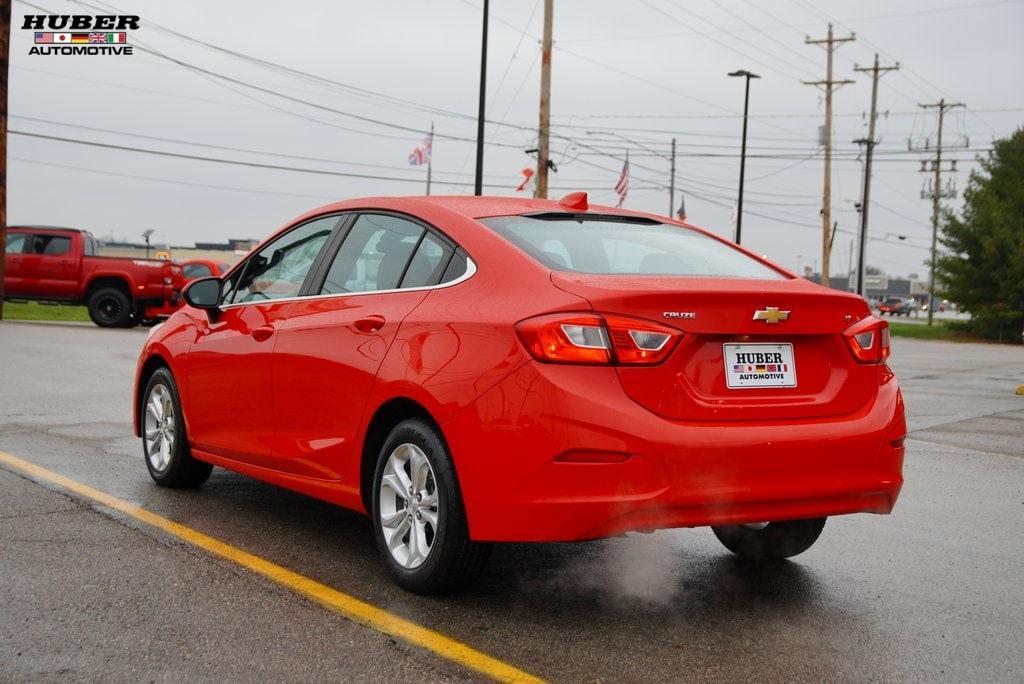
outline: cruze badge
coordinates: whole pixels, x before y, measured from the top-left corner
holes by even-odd
[[[677,319],[696,319],[696,312],[667,311],[662,314],[664,318]]]
[[[788,319],[791,311],[785,310],[781,310],[777,307],[767,307],[766,309],[754,311],[753,320],[758,321],[764,321],[769,324],[775,324]]]

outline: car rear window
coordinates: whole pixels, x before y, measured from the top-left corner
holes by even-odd
[[[655,275],[725,277],[759,279],[786,279],[782,273],[746,255],[727,244],[694,230],[642,218],[602,217],[546,214],[538,216],[510,216],[485,218],[480,221],[553,270],[597,274],[622,275]]]

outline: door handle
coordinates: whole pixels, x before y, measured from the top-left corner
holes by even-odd
[[[356,320],[352,325],[356,332],[367,334],[377,333],[385,324],[387,320],[383,317],[378,315],[372,315]]]
[[[270,326],[262,326],[251,330],[250,335],[257,341],[264,341],[270,338],[274,332],[274,328]]]

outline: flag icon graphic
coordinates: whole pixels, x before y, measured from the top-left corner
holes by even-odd
[[[767,370],[765,365],[757,365],[756,368],[756,372],[761,373],[763,373]]]
[[[36,32],[34,38],[34,44],[126,44],[127,32],[109,32],[71,33]]]

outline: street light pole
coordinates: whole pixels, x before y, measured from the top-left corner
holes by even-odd
[[[483,0],[483,18],[479,98],[476,149],[476,161],[474,194],[478,196],[482,195],[483,179],[484,132],[485,114],[488,30],[489,0]]]
[[[745,90],[742,135],[740,170],[738,196],[736,222],[736,243],[741,244],[744,183],[748,120],[750,79],[760,79],[760,76],[747,70],[738,70],[727,74],[731,77],[745,77]]]

